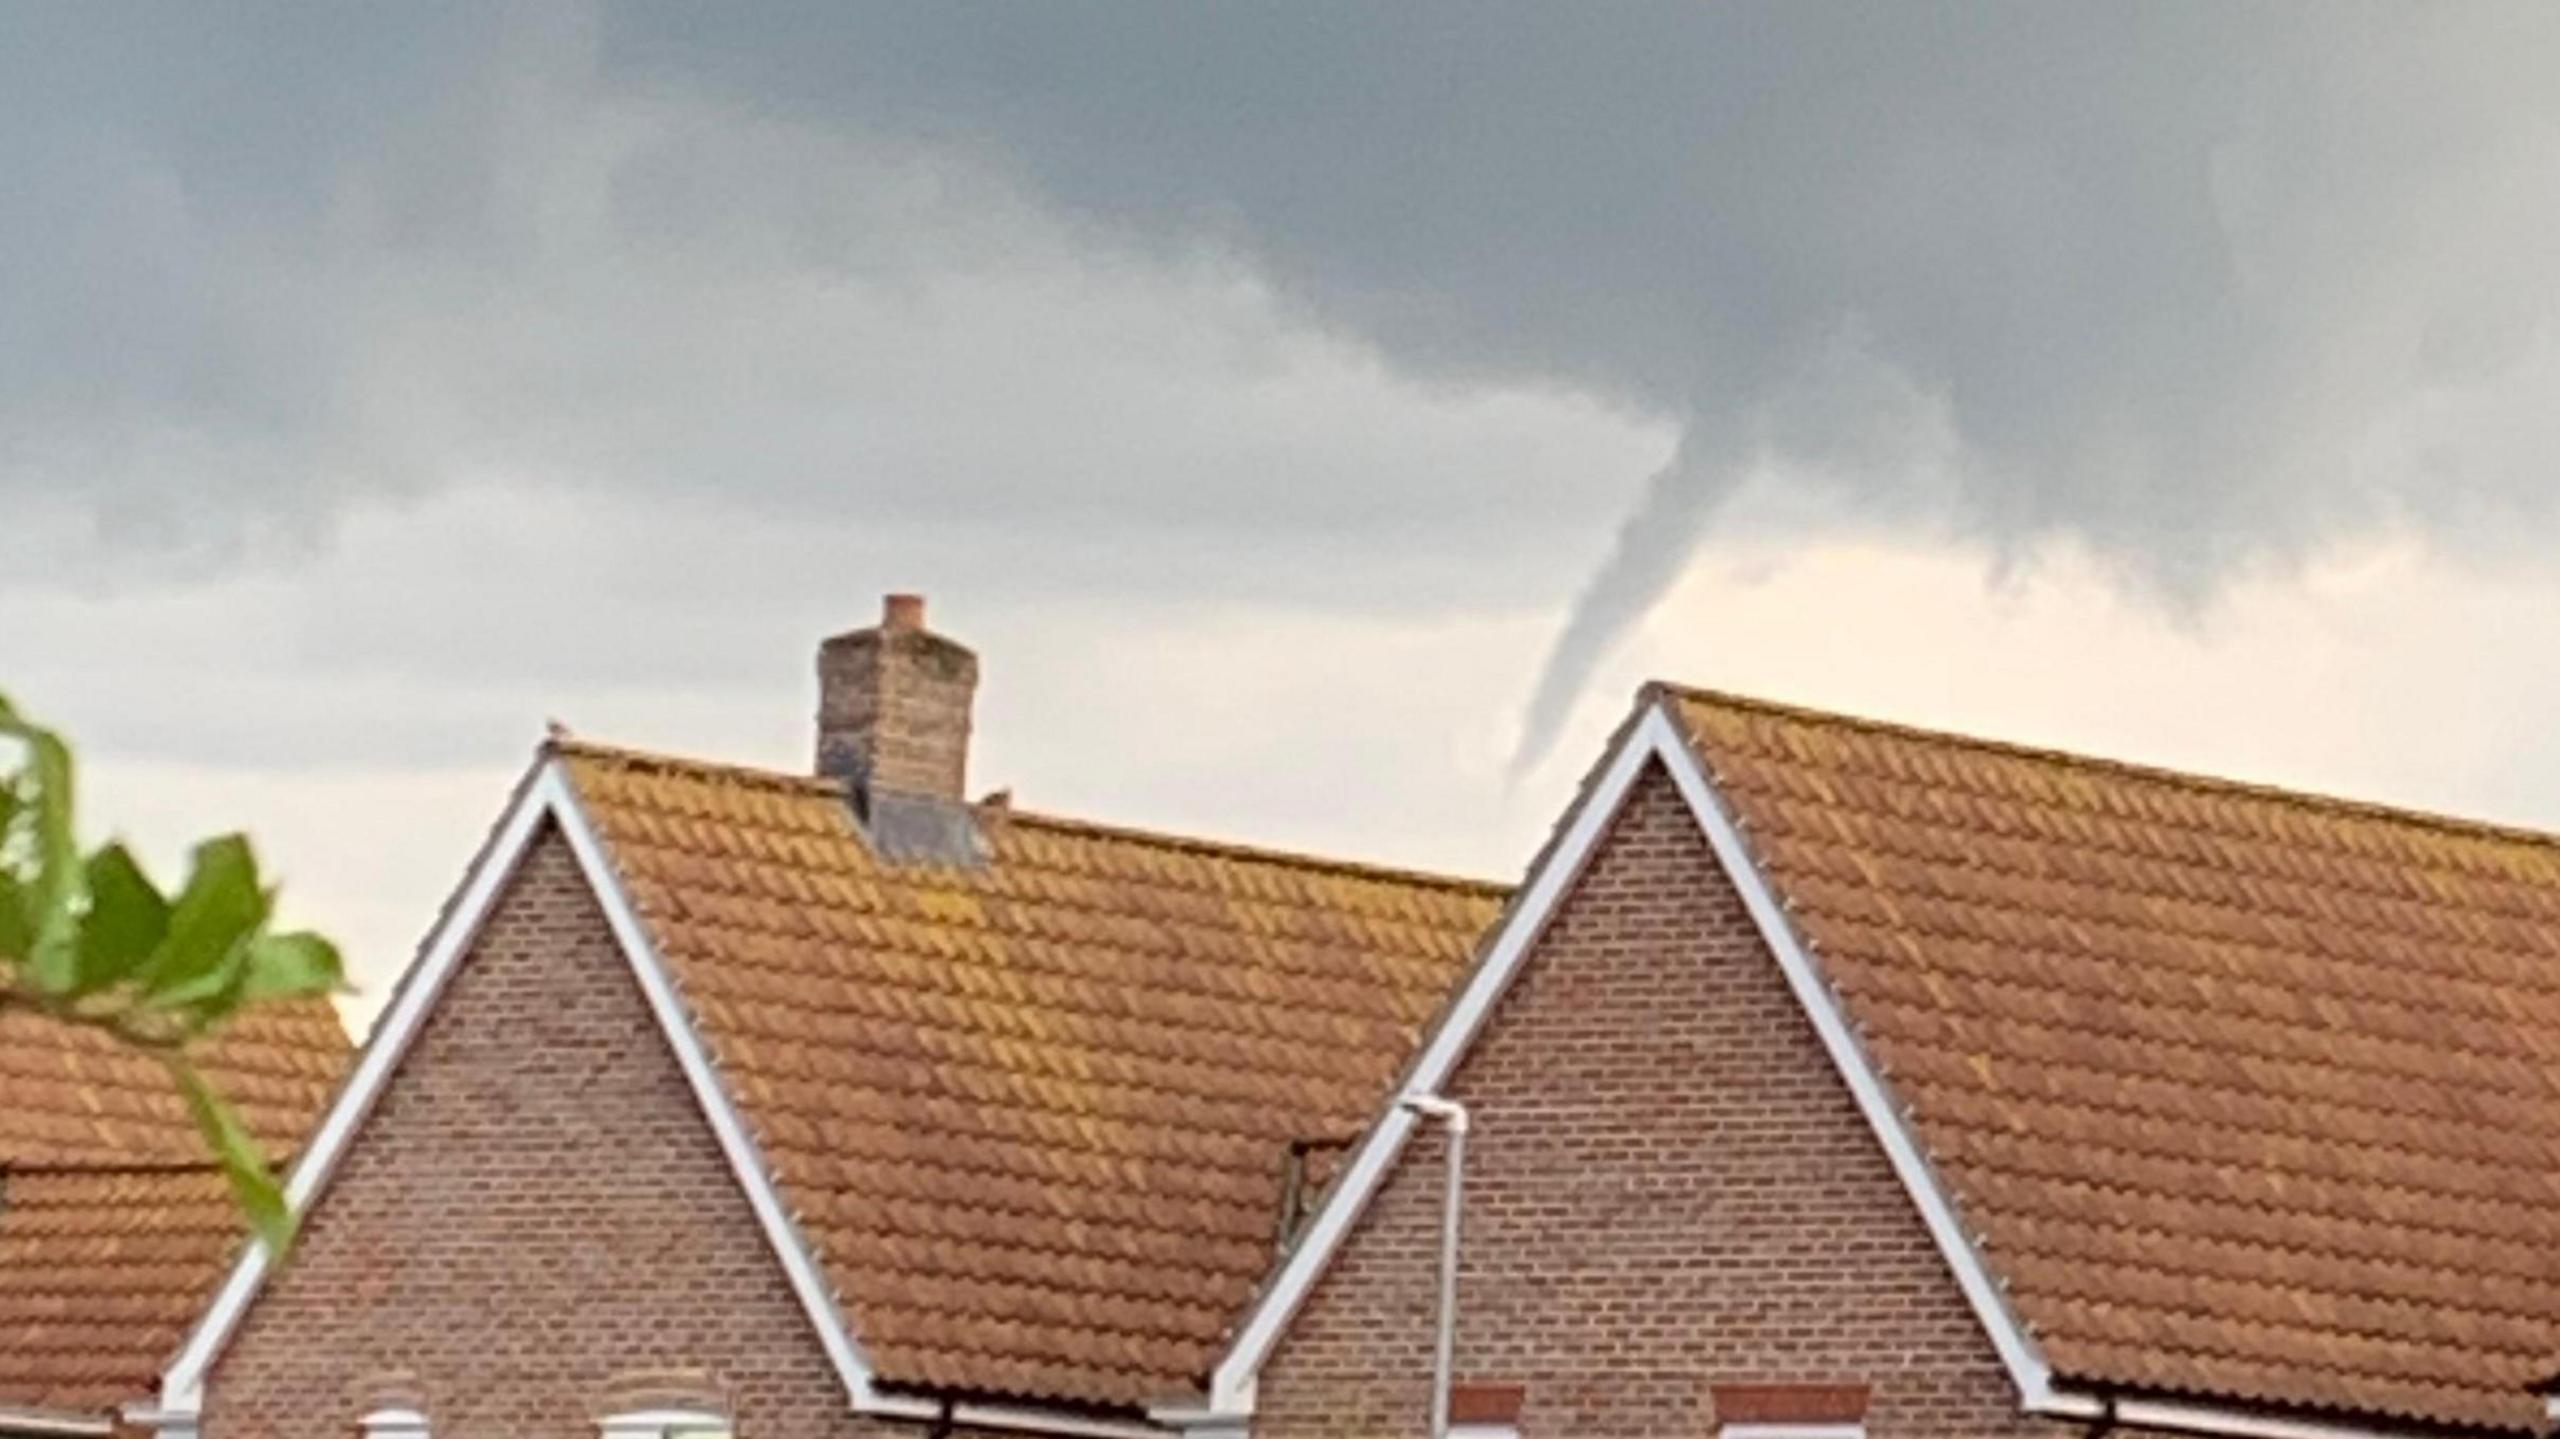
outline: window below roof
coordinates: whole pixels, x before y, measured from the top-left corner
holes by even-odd
[[[432,1439],[425,1388],[413,1373],[405,1370],[391,1370],[372,1374],[354,1387],[350,1396],[361,1407],[358,1429],[361,1439]]]
[[[729,1418],[715,1410],[702,1407],[656,1407],[623,1411],[606,1415],[598,1420],[600,1439],[734,1439]]]
[[[599,1439],[733,1439],[726,1386],[707,1371],[688,1369],[653,1369],[627,1372],[615,1377],[608,1385],[598,1410]]]
[[[407,1402],[379,1403],[366,1412],[357,1423],[363,1439],[432,1439],[431,1426],[422,1408]]]

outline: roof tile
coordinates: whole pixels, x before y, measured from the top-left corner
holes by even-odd
[[[67,1409],[95,1408],[145,1396],[244,1232],[221,1177],[206,1164],[203,1143],[159,1062],[115,1045],[100,1033],[13,1009],[0,1011],[0,1285],[0,1403]],[[195,1059],[214,1087],[232,1101],[251,1131],[279,1160],[295,1146],[323,1107],[349,1056],[344,1032],[326,999],[313,999],[246,1011],[195,1047]]]
[[[5,1176],[6,1202],[0,1205],[0,1400],[32,1407],[71,1410],[100,1409],[147,1396],[159,1365],[169,1358],[210,1293],[242,1229],[223,1177],[209,1165],[138,1169],[13,1169]]]
[[[2560,1360],[2560,840],[2543,835],[1857,720],[1701,691],[1667,692],[1702,758],[2020,1313],[2066,1381],[2519,1432],[2541,1428],[2541,1402],[2525,1390]]]
[[[885,863],[860,839],[836,783],[579,745],[559,748],[575,788],[847,1308],[851,1325],[884,1381],[1122,1407],[1194,1388],[1272,1254],[1287,1144],[1356,1130],[1446,994],[1504,897],[1488,886],[1006,812],[980,814],[991,857],[976,868]]]

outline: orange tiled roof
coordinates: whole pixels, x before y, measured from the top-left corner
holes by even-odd
[[[0,1403],[50,1408],[94,1408],[148,1396],[158,1370],[207,1299],[243,1228],[163,1067],[88,1031],[13,1009],[0,1012]],[[294,1147],[325,1104],[349,1054],[345,1034],[326,1000],[314,1000],[244,1013],[197,1048],[198,1063],[280,1161]]]
[[[193,1162],[204,1158],[202,1142],[160,1063],[87,1028],[64,1025],[23,1009],[0,1010],[0,1164]],[[350,1054],[345,1033],[328,1001],[316,1000],[245,1011],[194,1048],[195,1059],[213,1085],[231,1101],[253,1133],[282,1155],[297,1145],[326,1102]]]
[[[2539,1431],[2540,1403],[2523,1389],[2560,1361],[2560,838],[1687,692],[1669,698],[1933,1159],[1941,1178],[2059,1377],[2084,1384],[2460,1425]]]
[[[131,1168],[17,1168],[5,1175],[5,1203],[0,1203],[0,1402],[47,1409],[98,1411],[150,1396],[160,1370],[210,1297],[243,1230],[224,1179],[210,1164]]]
[[[1357,1132],[1496,913],[1503,892],[1480,885],[992,810],[978,812],[991,855],[979,868],[882,863],[852,828],[838,783],[562,743],[556,750],[848,1311],[849,1322],[883,1381],[1100,1405],[1128,1405],[1195,1389],[1231,1320],[1271,1261],[1288,1141]]]

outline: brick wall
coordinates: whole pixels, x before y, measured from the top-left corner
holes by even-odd
[[[362,1386],[387,1370],[412,1372],[439,1439],[543,1439],[594,1435],[592,1419],[615,1376],[640,1369],[702,1368],[731,1393],[739,1431],[756,1439],[850,1435],[889,1428],[849,1416],[844,1391],[767,1244],[562,839],[551,833],[535,845],[306,1225],[293,1263],[270,1284],[208,1382],[208,1439],[354,1435]]]
[[[1451,1087],[1473,1111],[1456,1364],[1459,1382],[1525,1382],[1521,1431],[1532,1439],[1710,1435],[1716,1422],[1707,1386],[1717,1382],[1870,1383],[1869,1432],[1878,1436],[2064,1433],[2016,1414],[2012,1387],[1884,1156],[1667,776],[1645,777]],[[1409,1149],[1264,1370],[1255,1439],[1420,1435],[1427,1419],[1442,1148],[1435,1130]]]

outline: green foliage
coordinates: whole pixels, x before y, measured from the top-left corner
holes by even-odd
[[[18,750],[16,769],[0,772],[0,1013],[20,1007],[101,1031],[165,1064],[199,1131],[259,1235],[280,1254],[292,1240],[292,1217],[259,1145],[188,1059],[188,1045],[247,1005],[331,992],[343,982],[340,956],[328,941],[308,932],[271,933],[273,890],[260,884],[253,850],[240,834],[213,838],[196,846],[185,881],[173,898],[163,894],[123,845],[112,842],[83,857],[74,834],[74,765],[66,743],[23,717],[0,695],[0,758]]]

